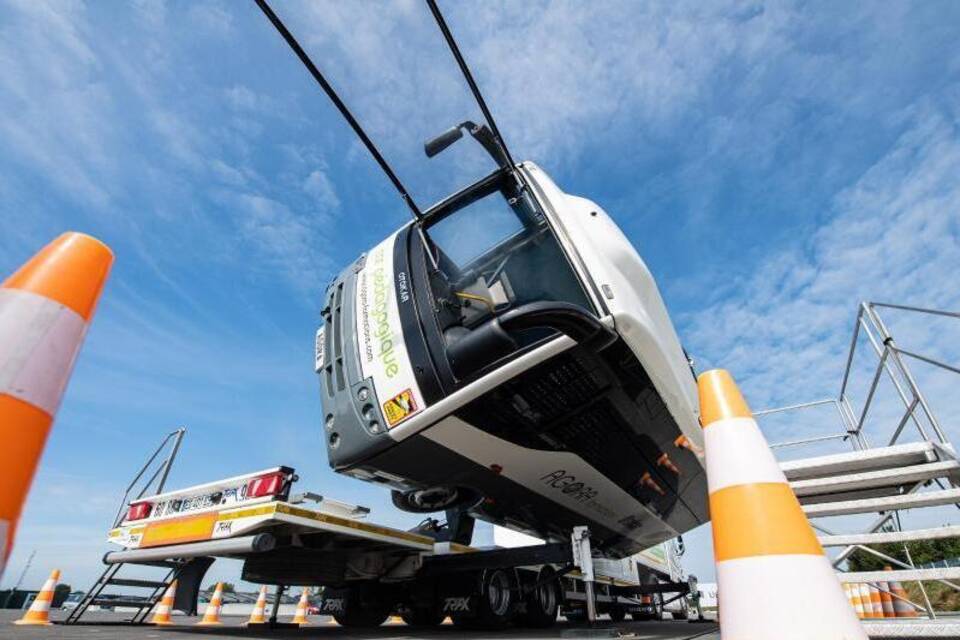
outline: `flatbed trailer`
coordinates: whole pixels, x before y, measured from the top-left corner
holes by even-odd
[[[130,503],[127,513],[108,534],[107,540],[122,547],[103,556],[109,570],[128,563],[171,567],[166,583],[178,578],[175,608],[194,612],[202,578],[216,557],[242,560],[244,581],[277,586],[278,593],[291,586],[324,586],[321,611],[348,627],[376,627],[393,614],[418,627],[439,624],[448,616],[457,624],[491,629],[511,625],[542,627],[552,625],[559,613],[573,620],[593,620],[603,613],[618,621],[629,615],[636,619],[659,619],[665,592],[683,603],[685,594],[696,591],[695,584],[675,579],[653,553],[615,560],[593,557],[587,528],[579,526],[570,540],[503,548],[476,547],[453,540],[472,537],[473,521],[463,515],[444,526],[430,520],[411,532],[366,521],[367,509],[310,493],[290,495],[296,475],[290,467],[278,467],[142,498]]]

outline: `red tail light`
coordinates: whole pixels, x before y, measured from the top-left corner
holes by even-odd
[[[285,478],[284,472],[274,472],[250,480],[247,485],[246,498],[254,498],[268,496],[277,494],[282,490]]]
[[[149,502],[138,502],[130,504],[126,520],[138,520],[143,519],[149,516],[153,505]]]

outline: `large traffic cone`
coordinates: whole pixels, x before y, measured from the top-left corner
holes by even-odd
[[[917,617],[918,614],[914,606],[907,601],[908,596],[902,584],[898,581],[892,580],[888,582],[890,590],[894,597],[892,598],[895,615],[899,618],[904,617]],[[886,571],[892,571],[892,567],[887,566],[883,569]]]
[[[176,589],[177,584],[177,580],[173,580],[164,593],[162,598],[156,609],[150,623],[156,625],[169,625],[173,624],[171,620],[171,613],[173,608]]]
[[[222,603],[223,583],[218,581],[213,594],[201,620],[195,624],[198,626],[204,626],[221,625],[220,614]]]
[[[24,616],[20,619],[15,621],[14,624],[21,625],[51,625],[49,618],[49,613],[55,590],[61,574],[60,570],[54,569],[51,573]]]
[[[293,624],[306,625],[310,624],[307,618],[308,596],[308,589],[305,587],[302,592],[295,611],[295,615],[292,621]]]
[[[896,615],[893,604],[893,596],[889,593],[890,589],[889,582],[877,582],[882,610],[884,618],[895,618]]]
[[[261,624],[266,624],[265,614],[266,602],[267,585],[262,585],[260,589],[257,601],[247,623],[248,625]]]
[[[854,611],[847,603],[835,573],[732,377],[724,370],[715,370],[699,375],[698,382],[702,423],[704,427],[706,465],[718,585],[721,602],[719,618],[724,637],[740,640],[866,640],[866,635]]]
[[[0,523],[0,576],[12,548],[19,517],[60,401],[113,260],[113,255],[108,247],[92,237],[77,233],[65,233],[45,247],[0,285],[0,443]]]

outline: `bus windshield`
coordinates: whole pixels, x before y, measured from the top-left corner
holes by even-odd
[[[433,266],[430,281],[440,327],[448,341],[505,310],[531,302],[560,301],[576,304],[587,310],[592,309],[581,285],[541,210],[525,189],[514,187],[512,177],[504,174],[500,179],[463,198],[464,204],[454,204],[446,211],[434,215],[426,228],[428,261]]]

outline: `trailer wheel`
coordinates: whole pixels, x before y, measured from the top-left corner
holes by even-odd
[[[378,589],[365,586],[358,586],[346,590],[343,610],[332,614],[337,623],[344,627],[369,628],[377,627],[383,624],[393,609],[393,603]]]
[[[539,584],[525,598],[526,610],[518,621],[525,626],[539,628],[551,627],[556,622],[560,601],[560,585],[555,576],[555,572],[552,567],[543,566],[534,580]]]
[[[587,615],[585,610],[570,609],[563,612],[563,615],[567,622],[577,624],[587,621]]]
[[[517,582],[514,572],[501,568],[483,571],[480,577],[479,594],[477,601],[477,613],[476,622],[484,628],[490,629],[507,627],[513,618],[517,602]]]
[[[626,610],[622,607],[613,607],[607,612],[611,620],[612,621],[617,623],[621,622],[625,619],[626,615]]]

